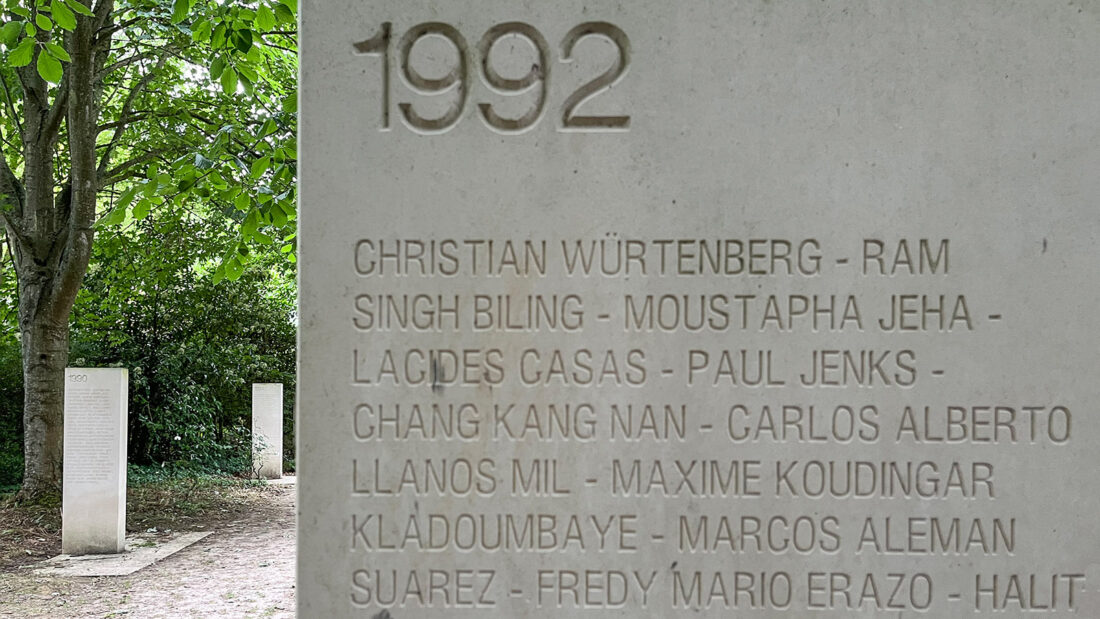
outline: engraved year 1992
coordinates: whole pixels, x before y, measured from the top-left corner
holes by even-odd
[[[397,104],[404,122],[411,130],[422,133],[443,133],[455,127],[461,120],[469,98],[471,50],[462,34],[451,25],[439,22],[428,22],[411,27],[397,43],[397,62],[402,80],[411,91],[424,96],[448,96],[452,98],[446,112],[434,117],[422,115],[413,102],[401,102]],[[502,133],[520,133],[535,126],[544,115],[551,72],[551,51],[544,36],[532,26],[521,22],[508,22],[493,26],[484,35],[475,49],[482,79],[490,91],[502,95],[515,96],[534,95],[529,109],[518,116],[503,116],[488,102],[478,102],[479,115],[489,128]],[[586,115],[578,113],[578,108],[608,90],[623,78],[630,63],[630,41],[621,29],[607,22],[586,22],[575,27],[566,34],[560,45],[560,62],[573,63],[578,42],[588,37],[597,37],[611,41],[617,49],[617,57],[605,71],[578,88],[563,101],[558,115],[561,129],[568,131],[590,131],[627,130],[630,125],[630,115]],[[393,38],[392,22],[385,22],[372,38],[352,44],[356,55],[378,56],[382,58],[382,100],[381,131],[390,130],[391,88],[391,53]],[[410,62],[414,47],[427,37],[439,37],[446,40],[455,52],[453,66],[440,78],[425,77]],[[533,48],[531,67],[527,74],[517,78],[503,77],[494,64],[494,48],[507,37],[519,37],[529,42]]]

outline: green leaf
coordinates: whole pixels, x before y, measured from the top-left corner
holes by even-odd
[[[219,23],[214,29],[211,36],[211,43],[213,48],[218,49],[223,48],[226,40],[225,37],[226,27],[224,23]]]
[[[121,206],[115,208],[105,215],[96,223],[96,227],[101,227],[112,226],[120,224],[125,220],[126,212],[126,208]]]
[[[200,153],[196,153],[194,159],[194,165],[196,169],[202,170],[206,170],[210,169],[214,167],[215,163],[214,161],[207,158]]]
[[[58,44],[48,42],[44,45],[51,55],[60,60],[68,62],[72,60],[70,56],[66,50]]]
[[[272,205],[270,212],[274,224],[277,228],[281,228],[287,225],[288,218],[277,202]]]
[[[238,67],[240,82],[241,85],[245,93],[251,96],[254,92],[254,87],[253,80],[249,79],[247,75],[246,75],[240,70],[244,67]]]
[[[51,0],[50,5],[50,10],[53,18],[61,28],[70,31],[75,30],[77,24],[75,15],[72,10],[61,0]]]
[[[251,197],[246,193],[240,193],[235,200],[235,207],[239,210],[243,211],[248,210],[251,205]]]
[[[231,281],[236,281],[244,274],[244,267],[239,258],[236,256],[225,263],[225,277]]]
[[[183,22],[187,17],[190,11],[190,0],[174,0],[173,5],[172,23],[177,24]]]
[[[275,8],[275,13],[276,17],[280,23],[292,24],[296,22],[294,11],[283,4],[278,4]]]
[[[26,19],[30,19],[32,13],[27,9],[22,7],[16,6],[9,9],[12,13],[23,17]]]
[[[132,213],[134,218],[140,220],[148,216],[152,207],[152,202],[146,199],[141,199],[134,207]]]
[[[245,29],[241,30],[235,30],[232,36],[232,42],[237,49],[242,53],[246,53],[253,47],[253,34],[251,30]]]
[[[222,175],[217,171],[213,171],[208,177],[208,184],[220,190],[226,190],[228,184]],[[239,188],[236,188],[237,193],[239,193]],[[235,192],[233,196],[237,195]]]
[[[241,232],[243,236],[248,237],[252,236],[261,223],[259,213],[256,209],[250,211],[250,212],[241,225]]]
[[[115,208],[125,210],[133,200],[140,187],[139,185],[133,185],[122,193]]]
[[[238,82],[238,73],[231,67],[226,67],[220,77],[220,81],[223,91],[227,94],[231,95],[236,94]]]
[[[298,113],[298,94],[296,90],[284,98],[282,102],[282,107],[284,112],[290,114]]]
[[[93,12],[89,8],[83,4],[78,0],[65,0],[67,5],[74,11],[79,14],[87,16],[94,16]]]
[[[225,277],[225,270],[224,265],[219,265],[215,270],[213,277],[213,282],[215,286],[222,281]]]
[[[265,4],[261,4],[258,10],[254,23],[257,28],[262,31],[268,31],[274,28],[276,21],[275,15],[269,7]]]
[[[261,176],[270,168],[271,162],[270,157],[266,156],[253,162],[250,171],[251,176],[254,180],[259,178]]]
[[[258,81],[258,76],[255,70],[247,65],[240,64],[237,66],[237,70],[241,78],[249,81],[254,83],[254,82]]]
[[[53,22],[47,17],[43,13],[38,13],[35,17],[35,23],[39,28],[43,30],[48,31],[52,30]]]
[[[286,6],[290,10],[296,14],[298,9],[298,4],[297,0],[280,0],[282,5]]]
[[[25,32],[28,37],[35,37],[38,31],[38,30],[34,24],[30,22],[25,22]]]
[[[19,36],[22,30],[22,23],[17,21],[12,21],[5,24],[0,30],[0,40],[9,50],[17,46]]]
[[[41,77],[48,82],[56,84],[60,83],[64,72],[61,62],[49,54],[45,53],[38,54],[37,66],[38,72]]]
[[[208,20],[205,20],[193,25],[192,32],[192,39],[196,42],[205,42],[210,40],[212,29],[212,22]]]
[[[210,66],[211,79],[217,80],[221,77],[226,67],[226,62],[224,58],[219,56],[213,60]]]

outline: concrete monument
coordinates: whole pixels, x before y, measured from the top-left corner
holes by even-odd
[[[67,368],[65,372],[62,553],[73,555],[121,553],[125,548],[128,382],[128,370],[120,368]]]
[[[303,617],[532,618],[589,617],[893,617],[1100,616],[1099,478],[1100,324],[1100,4],[1080,1],[585,1],[302,0],[300,313],[298,614]]]
[[[283,385],[279,383],[253,383],[252,388],[252,425],[253,447],[253,470],[258,477],[266,479],[278,479],[282,477],[283,437]]]

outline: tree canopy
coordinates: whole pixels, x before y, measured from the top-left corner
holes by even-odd
[[[256,256],[280,251],[293,262],[296,212],[296,0],[219,1],[215,0],[4,0],[0,42],[5,50],[0,70],[0,216],[4,225],[5,260],[13,267],[25,390],[24,415],[26,461],[24,491],[37,492],[55,485],[60,475],[62,372],[69,359],[69,318],[93,253],[96,230],[131,227],[156,213],[157,226],[173,225],[182,230],[214,215],[236,222],[235,232],[208,270],[212,281],[239,279]],[[190,240],[207,242],[200,234]]]

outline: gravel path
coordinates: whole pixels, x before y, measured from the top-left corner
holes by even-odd
[[[270,488],[270,501],[241,520],[222,528],[203,540],[156,564],[125,577],[69,578],[46,577],[29,574],[0,574],[0,619],[51,619],[132,618],[136,619],[287,618],[294,618],[294,571],[295,563],[294,492],[292,488]]]

